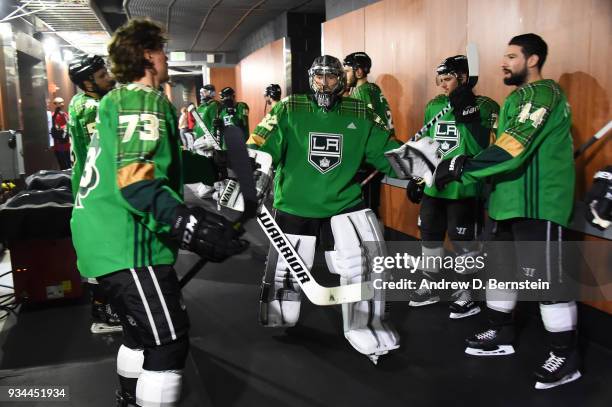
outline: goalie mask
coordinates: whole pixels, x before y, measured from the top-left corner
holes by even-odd
[[[436,69],[436,84],[439,85],[440,83],[439,76],[446,75],[451,75],[457,78],[460,83],[463,81],[461,79],[464,75],[466,79],[469,74],[468,63],[467,57],[464,55],[457,55],[445,59],[440,63]]]
[[[309,83],[314,95],[317,104],[327,110],[331,109],[344,91],[346,83],[346,75],[340,61],[335,57],[327,55],[316,57],[308,72],[309,76]]]

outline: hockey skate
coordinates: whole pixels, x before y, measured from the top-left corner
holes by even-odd
[[[476,334],[466,340],[467,346],[465,350],[465,353],[476,356],[488,356],[509,355],[515,352],[513,345],[515,334],[513,325],[502,325],[488,328],[484,331]]]
[[[429,281],[431,282],[436,281],[436,277],[438,273],[430,273],[423,271],[417,271],[421,274],[421,278],[419,282],[419,288],[415,290],[410,293],[410,299],[409,306],[418,307],[432,304],[436,303],[440,301],[440,296],[435,292],[431,289],[427,287],[422,287],[423,281]]]
[[[115,394],[116,400],[116,407],[138,407],[137,403],[136,405],[136,400],[134,396],[126,392],[120,390],[116,390]]]
[[[471,316],[480,313],[481,309],[479,305],[471,299],[471,294],[469,290],[462,290],[453,295],[458,298],[449,305],[450,315],[448,316],[452,319],[459,319]]]
[[[580,378],[582,373],[578,370],[579,364],[579,356],[576,350],[565,353],[550,349],[548,358],[544,362],[534,373],[534,375],[537,381],[535,385],[535,389],[548,389],[574,381]]]
[[[91,333],[96,334],[106,334],[118,332],[122,332],[122,326],[118,317],[112,310],[110,304],[105,304],[95,301],[92,304],[92,316],[94,321],[90,328]]]

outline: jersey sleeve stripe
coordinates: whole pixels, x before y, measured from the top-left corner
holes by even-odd
[[[120,189],[140,181],[147,180],[154,180],[154,165],[149,163],[133,163],[121,168],[117,172],[117,182]]]
[[[517,156],[524,151],[525,147],[515,138],[507,133],[503,133],[497,140],[494,144],[509,153],[513,157]]]

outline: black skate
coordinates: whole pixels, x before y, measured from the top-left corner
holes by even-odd
[[[563,352],[559,352],[554,350],[550,350],[548,359],[533,373],[537,381],[535,385],[535,389],[548,389],[574,381],[582,376],[578,369],[579,365],[579,356],[577,351]]]
[[[469,338],[466,341],[467,346],[464,353],[477,356],[486,356],[509,355],[515,352],[512,343],[515,337],[514,328],[512,325],[504,325],[500,326],[492,327]]]
[[[427,289],[418,289],[411,293],[409,306],[416,307],[428,305],[436,303],[440,301],[439,295],[435,294],[431,289]]]
[[[104,304],[95,300],[92,304],[92,314],[93,322],[89,330],[94,334],[100,334],[120,332],[123,330],[118,316],[113,311],[110,304]]]
[[[472,301],[470,292],[467,290],[462,290],[454,296],[458,299],[453,302],[449,305],[450,315],[448,316],[452,319],[459,319],[467,317],[478,314],[481,310],[480,306],[476,302]]]
[[[421,278],[418,284],[419,288],[415,290],[410,293],[410,299],[409,306],[417,307],[422,306],[433,304],[439,302],[440,300],[438,293],[427,287],[421,288],[423,281],[435,282],[436,278],[434,277],[434,273],[430,273],[419,270],[418,272],[421,274]]]
[[[116,390],[115,397],[116,395],[116,407],[139,407],[137,406],[135,397],[131,394],[120,390]]]

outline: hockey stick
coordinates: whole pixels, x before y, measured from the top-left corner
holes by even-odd
[[[578,148],[574,153],[574,159],[578,158],[581,155],[596,142],[604,137],[612,128],[612,121],[610,121],[585,143]]]
[[[203,120],[197,111],[194,105],[190,105],[188,108],[188,112],[192,114],[199,127],[203,129],[203,136],[213,142],[213,147],[217,150],[221,150],[220,141],[210,133]]]
[[[278,225],[266,207],[263,204],[257,217],[257,221],[278,253],[285,261],[288,264],[289,270],[300,286],[305,294],[311,302],[317,305],[332,305],[356,302],[366,300],[371,300],[374,296],[374,290],[371,282],[357,283],[332,287],[321,286],[313,277],[309,270],[287,237]]]
[[[223,131],[223,137],[228,153],[229,167],[233,172],[241,185],[244,204],[244,210],[236,220],[232,220],[232,227],[237,230],[249,219],[255,216],[258,206],[252,167],[251,169],[250,159],[245,145],[242,131],[237,126],[226,126]],[[179,280],[179,285],[181,289],[200,271],[207,262],[205,258],[200,258],[196,264]]]
[[[468,61],[468,67],[469,75],[467,83],[468,87],[473,88],[478,81],[479,73],[479,59],[477,47],[475,43],[468,43],[466,47],[466,54]],[[427,132],[446,114],[453,110],[450,102],[417,132],[413,136],[409,141],[400,147],[401,148],[405,146],[410,142],[418,141]],[[384,154],[386,156],[397,175],[402,179],[406,179],[412,177],[402,165],[395,149]]]

